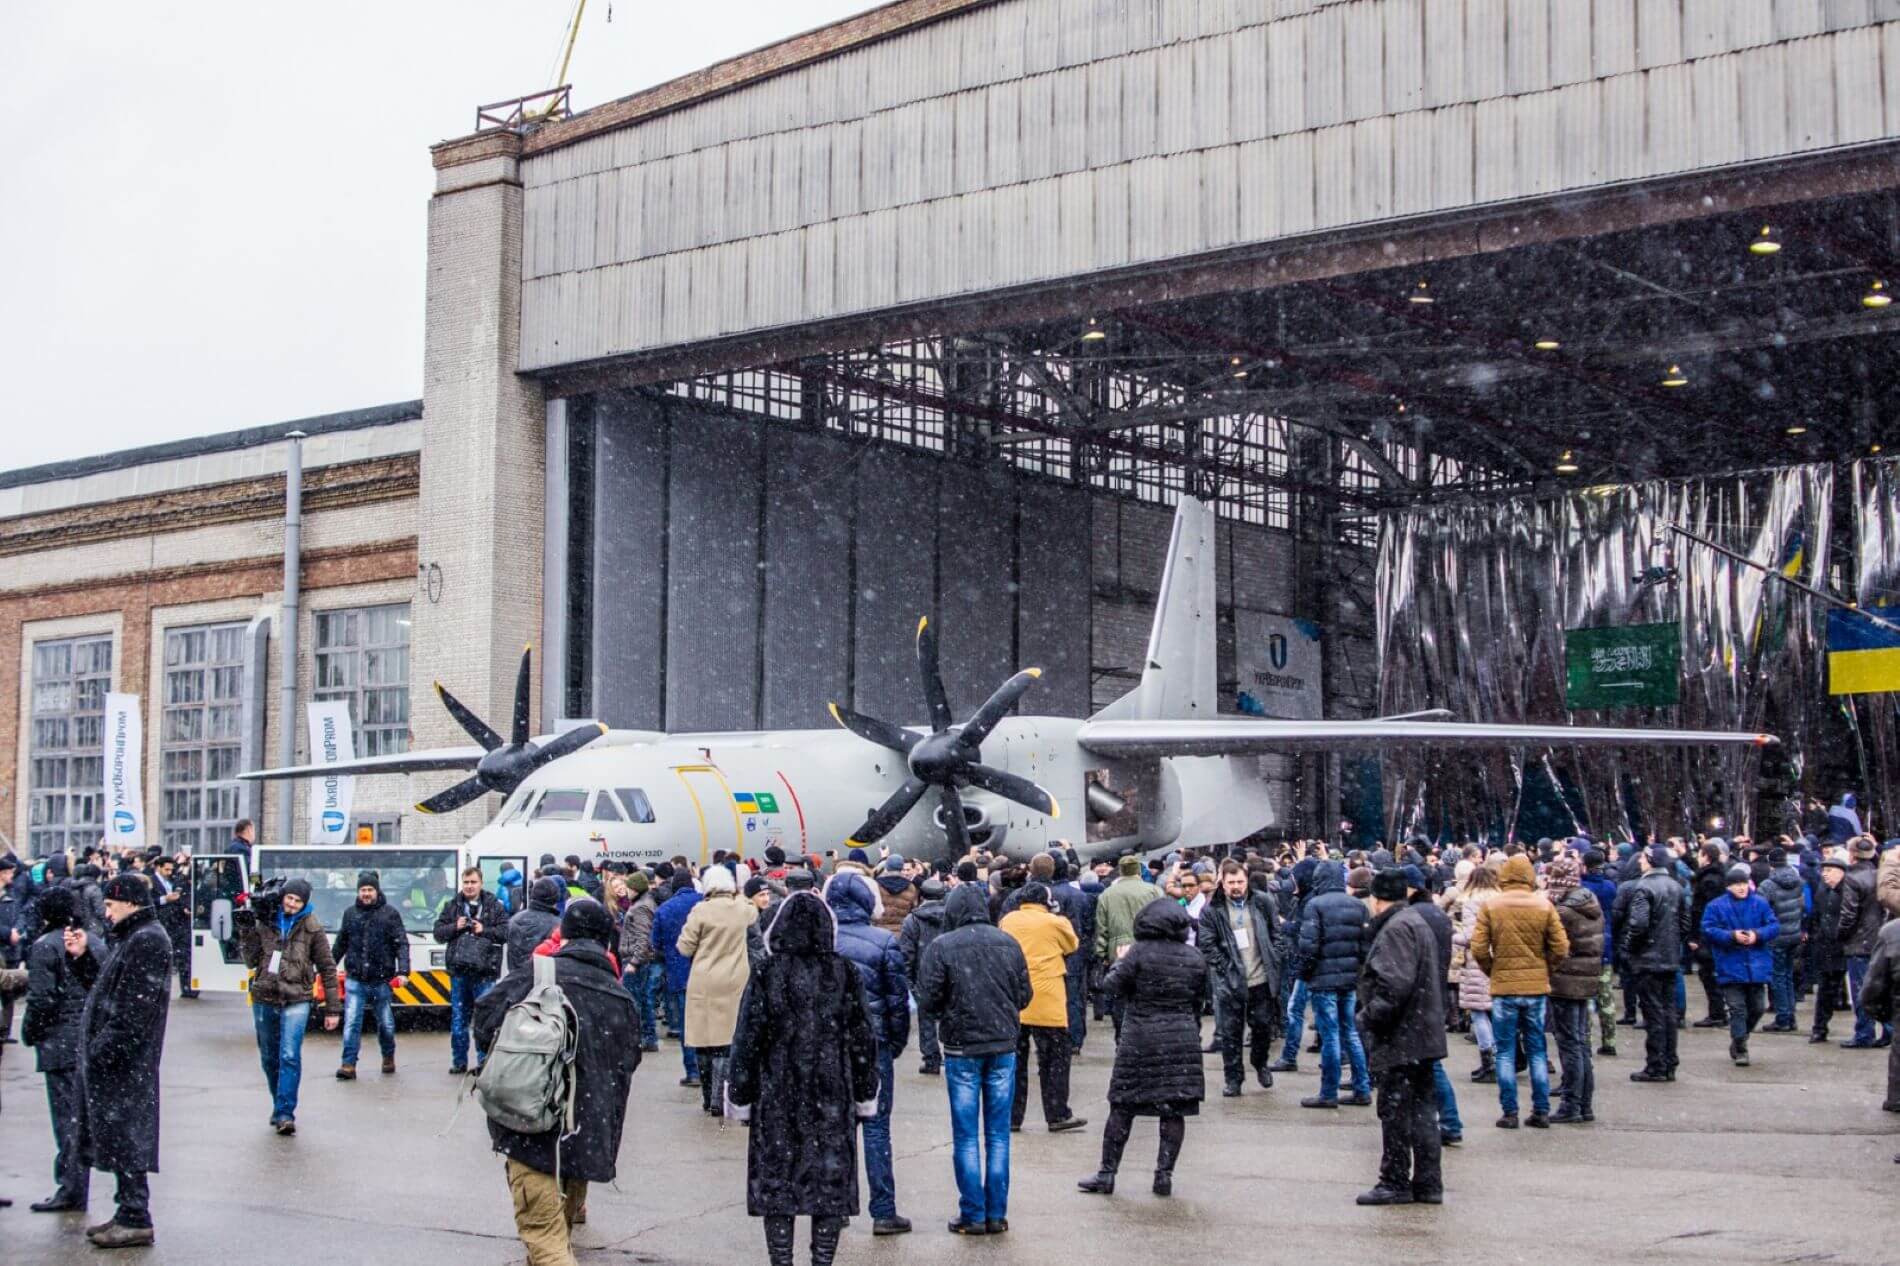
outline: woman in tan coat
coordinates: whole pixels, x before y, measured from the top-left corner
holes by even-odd
[[[1491,999],[1489,978],[1470,955],[1469,947],[1483,907],[1500,894],[1497,872],[1487,864],[1473,868],[1462,888],[1459,903],[1460,915],[1453,939],[1453,962],[1459,973],[1459,1008],[1469,1016],[1470,1027],[1479,1047],[1480,1065],[1472,1074],[1472,1081],[1495,1082],[1495,1046],[1490,1013]]]
[[[686,993],[685,1014],[685,1044],[698,1049],[703,1109],[710,1115],[719,1115],[723,1109],[726,1060],[750,970],[747,949],[747,931],[758,917],[755,905],[739,900],[734,873],[722,864],[708,868],[699,882],[705,898],[693,906],[679,936],[678,952],[692,960]]]

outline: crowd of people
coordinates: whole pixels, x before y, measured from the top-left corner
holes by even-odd
[[[1464,1140],[1450,1051],[1469,1042],[1476,1064],[1459,1081],[1497,1099],[1499,1129],[1584,1125],[1596,1119],[1596,1078],[1624,1030],[1643,1032],[1636,1084],[1667,1086],[1679,1077],[1678,1029],[1727,1028],[1729,1058],[1747,1066],[1756,1032],[1797,1032],[1796,1004],[1812,997],[1810,1042],[1829,1042],[1835,1017],[1853,1017],[1847,1049],[1889,1049],[1886,1110],[1900,1113],[1900,1054],[1891,1031],[1900,994],[1900,843],[1860,833],[1757,841],[1700,837],[1599,846],[1587,839],[1349,850],[1320,841],[1085,862],[1066,845],[1019,860],[984,852],[930,865],[892,854],[683,858],[638,865],[543,856],[531,875],[506,867],[492,892],[471,866],[435,917],[451,982],[450,1073],[472,1076],[505,1167],[519,1234],[534,1265],[571,1263],[570,1228],[586,1221],[588,1185],[614,1180],[631,1081],[644,1056],[678,1041],[681,1086],[698,1089],[700,1110],[750,1128],[746,1193],[774,1266],[794,1260],[794,1218],[811,1218],[810,1260],[826,1266],[858,1204],[861,1165],[873,1235],[905,1234],[889,1131],[898,1064],[916,1037],[919,1073],[945,1082],[959,1207],[947,1230],[968,1237],[1008,1233],[1011,1136],[1028,1123],[1033,1056],[1043,1128],[1058,1134],[1088,1127],[1070,1101],[1070,1064],[1107,1020],[1114,1046],[1098,1165],[1076,1188],[1110,1197],[1137,1117],[1155,1117],[1159,1138],[1151,1191],[1169,1196],[1188,1125],[1207,1096],[1204,1056],[1218,1053],[1222,1097],[1267,1089],[1317,1054],[1318,1088],[1298,1101],[1316,1112],[1375,1105],[1384,1145],[1365,1206],[1443,1202],[1443,1150]],[[92,1168],[116,1175],[117,1213],[87,1233],[101,1247],[153,1242],[146,1174],[157,1167],[159,1060],[176,957],[164,910],[180,901],[171,858],[90,855],[27,866],[0,856],[0,939],[26,968],[24,1041],[36,1048],[56,1134],[56,1191],[35,1210],[84,1209]],[[397,1067],[390,998],[409,972],[407,935],[370,869],[337,929],[322,927],[296,879],[240,920],[258,1047],[277,1133],[294,1135],[303,1038],[314,1008],[344,1036],[336,1078],[354,1081],[365,1017],[376,1025],[385,1075]],[[563,1033],[567,1103],[551,1124],[495,1107],[545,1031]],[[1692,976],[1705,1005],[1688,1015]]]

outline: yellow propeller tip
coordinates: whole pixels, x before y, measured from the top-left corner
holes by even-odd
[[[433,688],[438,694],[445,693],[442,684],[439,680],[433,681]]]
[[[1052,797],[1050,797],[1051,809],[1048,816],[1053,820],[1060,819],[1061,814],[1059,801]]]
[[[917,625],[917,632],[920,633],[927,627],[928,621],[928,616],[921,616]]]
[[[1038,667],[1031,667],[1024,670],[1026,674],[1033,678],[1039,678],[1042,674],[1042,669]]]
[[[836,723],[842,726],[843,724],[838,705],[834,702],[828,702],[827,706],[830,714]]]
[[[600,722],[596,722],[600,734],[605,736],[609,731],[609,727],[604,723]]]
[[[532,652],[532,643],[530,642],[524,644],[524,655]]]
[[[434,816],[434,812],[421,803],[418,803],[414,806],[416,811],[425,815]]]

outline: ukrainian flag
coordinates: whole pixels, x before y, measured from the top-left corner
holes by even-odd
[[[1900,630],[1892,626],[1900,622],[1881,616],[1887,623],[1877,623],[1863,612],[1836,608],[1829,611],[1827,642],[1829,667],[1829,691],[1834,695],[1893,692],[1900,691]]]
[[[738,812],[755,814],[760,811],[756,796],[752,793],[742,792],[733,792],[733,799]]]

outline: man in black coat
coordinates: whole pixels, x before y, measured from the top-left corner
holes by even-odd
[[[1668,848],[1656,844],[1642,854],[1642,874],[1636,881],[1619,887],[1615,916],[1622,958],[1635,985],[1645,1026],[1645,1067],[1631,1074],[1632,1082],[1674,1082],[1677,1062],[1676,974],[1681,970],[1689,926],[1689,907],[1682,887],[1673,874],[1674,860]]]
[[[337,1080],[354,1080],[365,1011],[374,1015],[384,1074],[394,1074],[396,1045],[393,1006],[393,988],[405,986],[411,964],[407,929],[399,912],[387,902],[377,870],[364,870],[358,874],[358,901],[343,913],[331,951],[346,981],[342,1047]]]
[[[1279,1008],[1280,965],[1275,948],[1277,921],[1273,898],[1266,891],[1250,892],[1247,872],[1239,862],[1229,858],[1221,864],[1219,886],[1201,913],[1197,943],[1209,966],[1215,1002],[1216,1036],[1222,1053],[1226,1098],[1241,1095],[1243,1082],[1242,1044],[1247,1031],[1251,1029],[1250,1062],[1261,1087],[1272,1088],[1273,1075],[1268,1066]]]
[[[1419,907],[1407,905],[1408,883],[1402,871],[1387,869],[1374,876],[1371,947],[1357,985],[1358,1021],[1364,1032],[1371,1066],[1379,1079],[1378,1109],[1383,1145],[1379,1178],[1375,1187],[1356,1198],[1360,1205],[1442,1204],[1441,1143],[1435,1109],[1434,1066],[1446,1056],[1444,967],[1436,934]]]
[[[114,1173],[117,1184],[115,1217],[87,1230],[88,1238],[99,1247],[129,1247],[155,1243],[147,1175],[159,1169],[159,1072],[170,997],[171,947],[152,905],[150,884],[140,875],[120,875],[105,884],[108,958],[101,967],[80,930],[68,928],[62,937],[74,976],[89,991],[81,1022],[81,1061],[85,1122],[82,1150],[88,1167]]]
[[[1892,1042],[1892,1027],[1883,1021],[1881,1038],[1875,1039],[1875,1019],[1860,1002],[1861,988],[1884,916],[1877,899],[1877,842],[1870,836],[1862,835],[1851,841],[1848,847],[1852,860],[1839,889],[1841,896],[1837,939],[1845,962],[1849,999],[1856,1015],[1852,1038],[1840,1044],[1847,1050],[1889,1046]]]
[[[631,1079],[641,1060],[639,1018],[633,999],[618,979],[608,951],[617,936],[610,913],[589,898],[570,902],[560,925],[563,944],[552,956],[556,982],[575,1011],[576,1053],[572,1071],[577,1108],[576,1131],[563,1138],[561,1125],[539,1134],[522,1134],[490,1120],[488,1126],[494,1149],[504,1155],[518,1233],[532,1261],[570,1261],[570,1228],[584,1219],[587,1183],[611,1183],[615,1178]],[[514,971],[475,1002],[473,1035],[478,1049],[492,1048],[508,1009],[524,999],[534,988],[534,972]]]
[[[190,898],[186,884],[178,872],[175,858],[161,855],[152,859],[150,874],[154,887],[154,897],[160,923],[171,940],[174,971],[178,978],[179,997],[196,998],[199,992],[191,986],[191,929]]]
[[[447,945],[444,962],[451,976],[450,1003],[451,1074],[459,1075],[467,1071],[469,1024],[474,1005],[501,975],[510,919],[498,900],[484,889],[480,866],[469,866],[462,873],[458,892],[443,902],[434,927],[434,939]],[[476,1060],[478,1067],[485,1057],[486,1043],[476,1042]]]
[[[529,888],[527,908],[517,912],[508,921],[504,939],[506,951],[506,969],[510,975],[526,969],[531,963],[534,949],[547,939],[560,925],[560,908],[565,892],[565,883],[552,877],[543,876],[534,880]]]
[[[1364,904],[1346,892],[1342,864],[1328,860],[1314,868],[1310,894],[1304,905],[1297,945],[1300,979],[1308,983],[1321,1049],[1321,1081],[1319,1094],[1301,1100],[1303,1108],[1330,1109],[1338,1108],[1342,1043],[1346,1046],[1352,1073],[1351,1105],[1370,1106],[1372,1102],[1370,1074],[1354,1017],[1354,989],[1365,957],[1368,915]]]
[[[1698,865],[1692,881],[1692,897],[1689,913],[1690,940],[1689,947],[1707,1003],[1706,1016],[1692,1023],[1695,1028],[1726,1028],[1728,1024],[1727,1012],[1720,986],[1716,978],[1712,949],[1701,940],[1702,917],[1709,903],[1722,896],[1726,886],[1727,860],[1720,841],[1709,841],[1698,848]]]
[[[955,1168],[960,1197],[959,1218],[949,1226],[953,1233],[972,1235],[1006,1232],[1011,1112],[1020,1015],[1034,996],[1025,957],[1016,940],[990,924],[987,893],[981,885],[964,883],[951,892],[945,903],[944,931],[923,955],[916,990],[918,1008],[937,1019],[952,1118]]]
[[[56,1147],[55,1172],[57,1186],[53,1195],[31,1206],[35,1213],[85,1209],[88,1200],[90,1175],[81,1153],[83,1102],[80,1078],[80,1040],[86,993],[64,944],[67,928],[80,928],[72,892],[63,888],[50,891],[40,901],[40,914],[48,929],[32,943],[27,956],[28,985],[21,1041],[35,1049],[38,1069],[44,1077]],[[87,941],[81,954],[95,957],[104,947]]]

